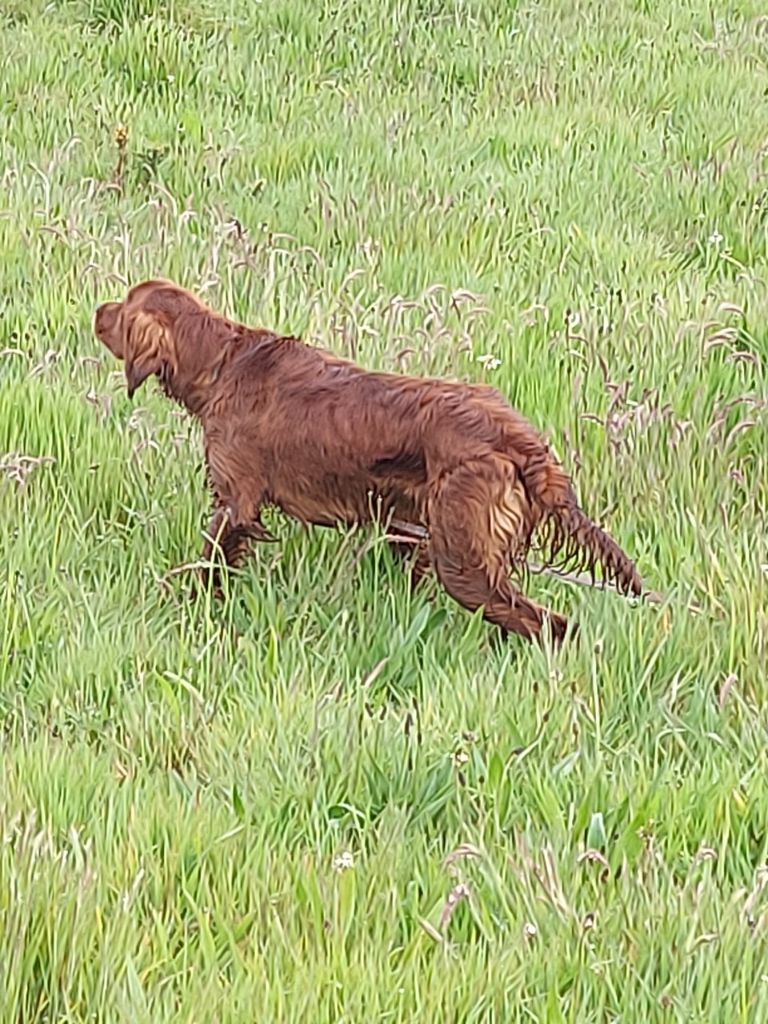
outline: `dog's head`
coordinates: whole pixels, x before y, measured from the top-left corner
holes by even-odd
[[[185,401],[184,384],[189,385],[214,357],[217,339],[212,336],[212,317],[207,307],[193,295],[173,282],[161,279],[153,279],[139,283],[131,288],[122,302],[105,302],[96,309],[93,324],[95,336],[119,359],[124,361],[128,396],[132,397],[136,391],[150,375],[155,374],[175,397]]]

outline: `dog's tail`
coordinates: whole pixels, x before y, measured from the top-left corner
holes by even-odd
[[[546,564],[560,568],[575,568],[590,572],[594,578],[595,570],[599,566],[606,581],[614,584],[618,590],[625,594],[641,595],[643,591],[641,579],[633,562],[615,541],[586,515],[579,506],[569,478],[543,440],[540,445],[533,446],[520,470],[527,491],[540,510],[541,518],[537,531]]]

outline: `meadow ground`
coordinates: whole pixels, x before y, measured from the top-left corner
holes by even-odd
[[[492,3],[487,0],[176,0],[1,0],[0,42],[0,1021],[32,1022],[757,1021],[768,1019],[768,757],[766,726],[768,238],[768,27],[758,0]],[[579,617],[583,643],[555,657],[516,640],[500,647],[486,626],[432,587],[413,597],[378,536],[306,531],[276,518],[281,544],[259,549],[220,607],[186,598],[188,581],[165,573],[198,554],[207,508],[196,429],[150,386],[130,405],[119,371],[89,331],[95,302],[122,295],[124,282],[159,273],[177,278],[235,316],[313,339],[374,366],[492,381],[547,433],[573,473],[584,505],[635,555],[649,586],[669,596],[656,608],[546,579],[531,590]]]

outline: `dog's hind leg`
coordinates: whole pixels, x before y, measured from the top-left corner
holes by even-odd
[[[485,619],[499,627],[504,634],[512,632],[531,640],[541,638],[548,626],[555,643],[561,643],[568,629],[568,621],[564,616],[540,606],[515,590],[509,578],[510,565],[524,558],[534,526],[531,509],[514,465],[503,456],[490,455],[454,470],[434,488],[429,508],[430,554],[438,577],[448,593],[471,612],[482,608]]]
[[[513,632],[529,640],[540,639],[548,625],[554,642],[559,645],[564,639],[569,628],[574,632],[574,626],[562,615],[535,603],[513,588],[508,578],[504,578],[494,583],[490,581],[485,567],[468,567],[455,557],[449,549],[436,558],[435,564],[438,577],[448,593],[459,603],[472,612],[482,607],[484,618],[501,629],[503,634]]]

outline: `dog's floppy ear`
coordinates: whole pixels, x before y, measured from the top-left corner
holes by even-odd
[[[135,392],[149,376],[159,372],[170,356],[169,334],[156,317],[143,311],[138,311],[127,326],[125,352],[125,369],[128,397],[132,398]]]

